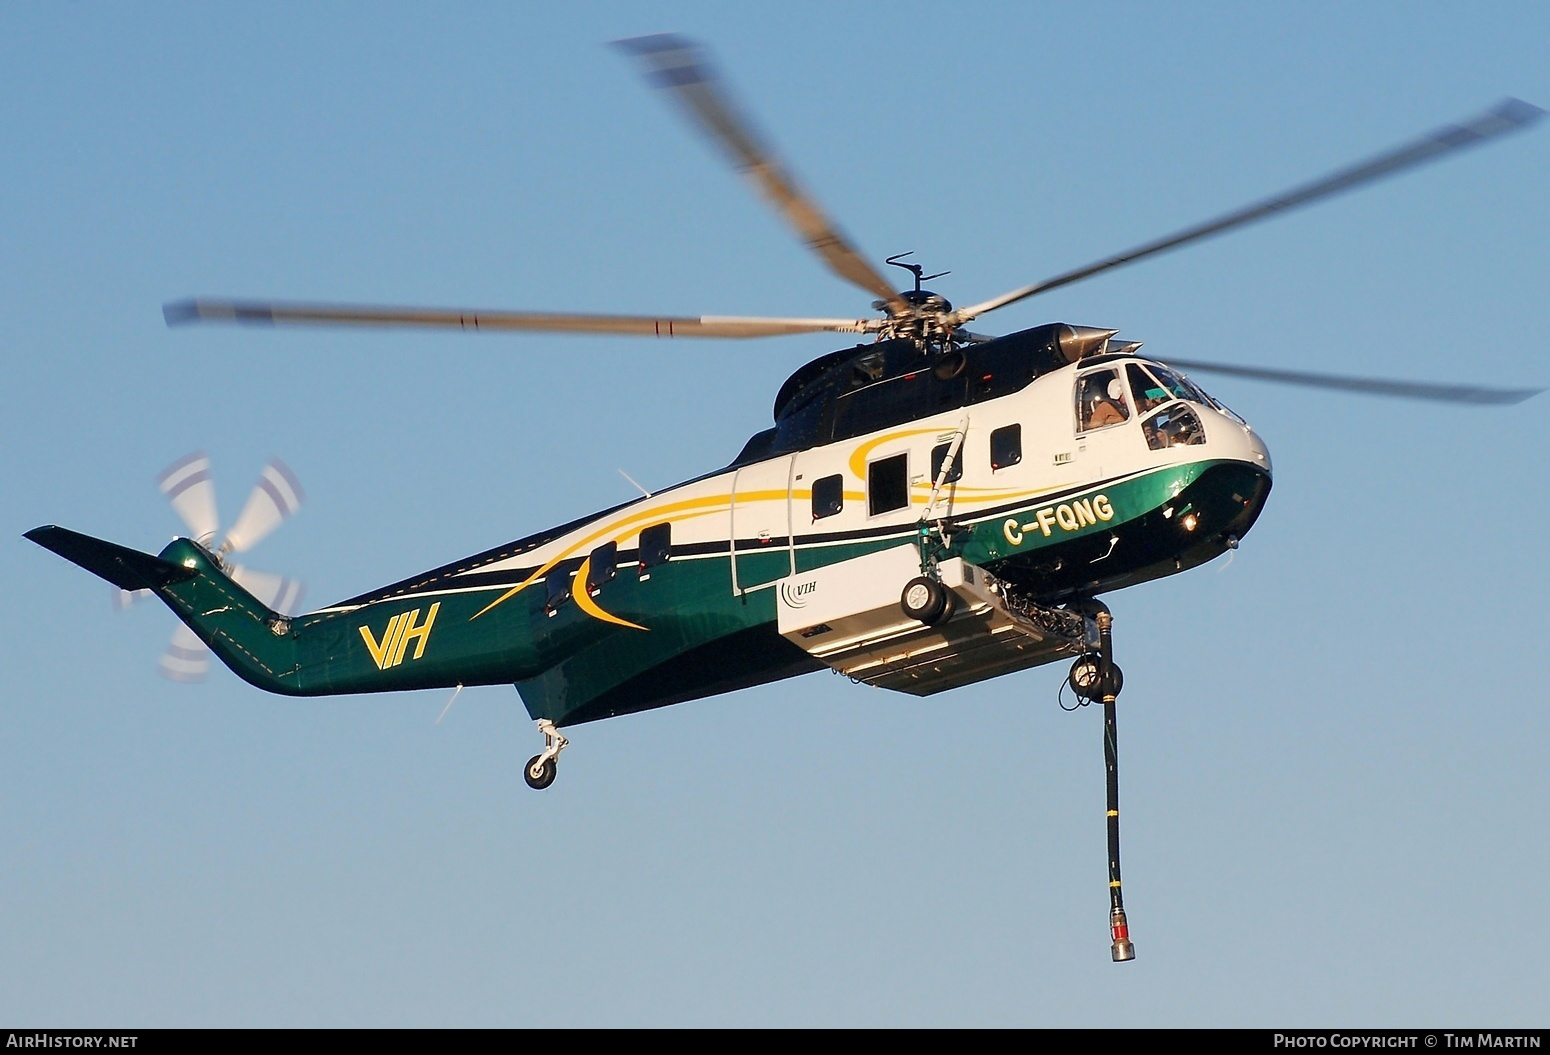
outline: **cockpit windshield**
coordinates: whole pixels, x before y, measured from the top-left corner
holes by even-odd
[[[1173,399],[1182,399],[1221,411],[1242,424],[1242,418],[1203,390],[1187,377],[1159,364],[1129,363],[1127,373],[1138,409],[1143,414]]]
[[[1205,437],[1200,416],[1185,404],[1192,403],[1209,408],[1218,408],[1218,404],[1187,379],[1158,364],[1144,364],[1132,362],[1125,365],[1126,374],[1138,412],[1143,417],[1142,430],[1149,447],[1154,450],[1162,450],[1173,446],[1203,444]]]
[[[1197,402],[1207,406],[1212,405],[1208,397],[1188,380],[1161,366],[1155,366],[1150,369],[1175,398]]]

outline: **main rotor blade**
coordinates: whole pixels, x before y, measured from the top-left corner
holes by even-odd
[[[728,316],[673,317],[435,309],[255,301],[234,301],[200,298],[168,303],[162,309],[168,326],[205,321],[218,321],[257,324],[331,324],[429,327],[468,330],[515,330],[600,333],[662,337],[710,337],[751,338],[827,331],[857,333],[876,332],[881,326],[881,320],[776,318]]]
[[[1064,286],[1141,259],[1190,244],[1366,184],[1528,126],[1544,115],[1544,109],[1511,97],[1484,114],[1463,124],[1440,128],[1406,144],[1283,193],[1105,259],[953,313],[954,320],[961,323],[1020,300]]]
[[[1541,393],[1544,389],[1503,389],[1487,387],[1345,376],[1185,360],[1169,358],[1166,364],[1190,370],[1216,373],[1265,381],[1383,396],[1480,405],[1516,404]]]
[[[651,84],[671,91],[705,134],[719,145],[739,172],[752,182],[834,273],[887,302],[891,314],[909,310],[893,286],[868,262],[806,192],[789,175],[739,110],[697,43],[676,34],[661,34],[617,41],[616,46],[639,59]]]

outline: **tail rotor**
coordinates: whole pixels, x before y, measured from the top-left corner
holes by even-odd
[[[191,539],[208,549],[212,548],[219,529],[219,521],[214,490],[210,474],[211,461],[204,451],[195,451],[178,460],[158,477],[158,486],[189,530]]]
[[[176,461],[158,477],[158,486],[189,531],[189,537],[215,557],[232,579],[270,609],[287,616],[297,612],[305,589],[300,581],[230,563],[228,557],[249,551],[298,511],[306,496],[292,471],[277,458],[265,465],[239,516],[220,543],[221,532],[208,454],[197,450]],[[180,682],[200,682],[206,679],[210,666],[210,651],[188,626],[179,624],[158,664],[158,671],[167,679]],[[121,610],[149,591],[114,590],[114,607]]]
[[[208,675],[210,664],[210,653],[207,647],[186,625],[179,623],[174,631],[171,639],[158,664],[158,672],[168,680],[186,683],[196,683],[204,681]]]
[[[250,549],[298,511],[305,497],[300,484],[287,466],[278,459],[273,459],[262,470],[259,480],[218,552],[222,558],[229,553],[243,553]]]

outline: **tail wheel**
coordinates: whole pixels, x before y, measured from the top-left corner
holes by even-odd
[[[956,603],[953,593],[937,581],[921,576],[910,581],[904,588],[901,595],[901,608],[906,615],[929,626],[938,626],[950,620],[955,611]]]
[[[546,759],[543,755],[535,755],[529,761],[524,771],[524,777],[527,784],[535,790],[542,790],[550,786],[556,778],[557,774],[556,760],[552,757]]]

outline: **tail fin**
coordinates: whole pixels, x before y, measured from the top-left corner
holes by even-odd
[[[207,551],[187,539],[175,539],[157,557],[50,524],[25,533],[27,538],[125,590],[152,589],[239,677],[264,690],[287,694],[308,694],[300,687],[297,636],[287,618],[268,608],[230,578]]]
[[[197,573],[189,568],[134,550],[53,525],[36,528],[26,533],[25,537],[104,579],[123,590],[132,591],[147,589],[153,590],[191,578]]]

